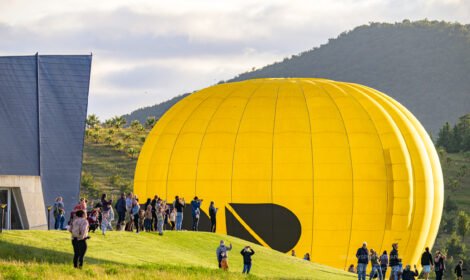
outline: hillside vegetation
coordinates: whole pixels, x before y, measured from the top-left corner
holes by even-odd
[[[467,76],[470,71],[470,25],[425,20],[414,22],[406,20],[400,23],[372,23],[354,28],[353,30],[341,33],[337,38],[331,39],[325,44],[290,57],[257,70],[241,74],[227,82],[266,77],[316,77],[364,84],[388,94],[406,106],[422,123],[427,130],[435,137],[441,125],[447,121],[454,123],[458,117],[469,112],[470,96],[470,81]],[[168,104],[178,101],[181,95],[165,103],[137,110],[125,116],[128,121],[136,119],[143,121],[149,116],[159,117],[169,108]]]
[[[253,258],[252,274],[248,279],[306,279],[339,280],[355,279],[351,274],[324,266],[301,260],[236,238],[212,233],[192,232],[167,232],[162,237],[154,233],[110,232],[104,237],[99,233],[92,233],[89,242],[83,270],[76,270],[72,268],[72,249],[69,233],[64,231],[10,231],[0,234],[0,279],[148,279],[152,278],[175,279],[247,279],[241,273],[242,263],[241,249],[247,245],[251,245],[255,251]],[[233,244],[233,249],[229,254],[229,273],[218,270],[215,251],[221,239]]]

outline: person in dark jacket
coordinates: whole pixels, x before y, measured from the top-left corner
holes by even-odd
[[[394,280],[398,280],[399,278],[400,266],[400,262],[398,254],[398,243],[394,243],[393,245],[392,243],[392,250],[390,253],[389,261],[389,265],[391,268],[391,279]]]
[[[241,250],[241,254],[243,257],[244,265],[242,274],[243,273],[249,274],[252,265],[252,261],[251,257],[255,254],[254,250],[249,246],[245,246],[244,249]]]
[[[183,214],[184,208],[186,203],[185,202],[184,198],[180,198],[179,196],[175,196],[175,200],[173,204],[173,205],[177,212],[176,215],[176,229],[177,231],[181,231],[182,230]]]
[[[362,246],[362,247],[357,250],[356,256],[358,260],[357,271],[359,280],[365,280],[366,278],[366,271],[369,260],[369,251],[367,248],[367,244],[365,241]]]
[[[127,210],[126,205],[126,200],[125,193],[122,193],[120,198],[118,200],[115,205],[116,210],[118,214],[118,220],[117,224],[120,228],[122,224],[125,220],[126,210]]]
[[[199,199],[196,195],[193,200],[191,202],[192,217],[193,219],[192,230],[194,231],[198,231],[198,228],[201,211],[200,210],[201,205],[203,201],[203,199]]]
[[[444,263],[445,257],[440,251],[436,251],[435,257],[434,260],[434,267],[436,278],[434,279],[438,280],[442,280],[443,275],[446,268]]]
[[[389,260],[388,256],[387,251],[383,251],[383,253],[380,257],[379,259],[382,273],[384,279],[387,279],[386,276],[387,269],[389,264]]]
[[[215,201],[211,201],[209,209],[209,213],[211,224],[211,232],[216,232],[216,215],[218,210],[219,209],[215,207],[214,202]]]
[[[463,280],[463,260],[460,260],[454,269],[454,272],[458,280]]]
[[[430,252],[428,247],[426,247],[424,252],[421,257],[421,264],[423,268],[423,275],[424,279],[428,280],[429,279],[429,275],[434,264],[433,257],[431,253]]]
[[[416,267],[416,265],[414,265],[414,271],[411,270],[411,266],[409,265],[408,264],[402,274],[402,280],[415,280],[415,276],[416,278],[419,274],[418,271]]]

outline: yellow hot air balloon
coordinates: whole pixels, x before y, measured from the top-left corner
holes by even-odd
[[[310,253],[313,261],[344,269],[356,261],[355,253],[365,240],[376,251],[390,250],[392,243],[399,242],[399,253],[405,263],[416,264],[424,247],[433,245],[440,222],[443,204],[443,184],[441,167],[432,142],[422,126],[406,108],[388,96],[371,88],[357,84],[310,78],[290,78],[286,79],[260,79],[216,85],[191,94],[174,105],[158,122],[148,136],[140,154],[135,175],[135,193],[142,199],[158,195],[171,201],[176,194],[190,199],[196,195],[205,200],[202,209],[207,214],[208,201],[214,201],[221,210],[217,216],[217,232],[231,234],[285,252],[295,249],[299,254]]]

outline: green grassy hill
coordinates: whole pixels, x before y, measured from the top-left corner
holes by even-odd
[[[242,257],[239,252],[246,245],[251,245],[255,251],[253,258],[252,275],[247,279],[314,279],[329,280],[356,279],[353,275],[343,271],[312,263],[296,258],[232,237],[212,233],[194,232],[166,232],[164,236],[159,236],[154,233],[109,232],[105,237],[98,233],[91,234],[91,238],[88,243],[88,248],[83,271],[72,269],[72,250],[69,233],[64,231],[9,231],[0,234],[0,279],[141,279],[159,277],[167,279],[246,279],[241,273],[242,265]],[[229,254],[229,272],[220,271],[217,267],[215,250],[221,238],[233,244],[233,250]]]

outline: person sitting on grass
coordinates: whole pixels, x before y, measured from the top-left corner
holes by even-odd
[[[254,250],[249,246],[245,246],[243,250],[242,248],[241,254],[243,257],[244,266],[243,267],[243,273],[249,274],[252,265],[252,261],[251,257],[255,254]]]
[[[72,244],[74,252],[73,262],[74,268],[79,268],[80,270],[83,266],[83,262],[85,254],[87,249],[87,245],[86,240],[89,239],[88,234],[88,229],[89,225],[83,210],[79,210],[75,212],[75,217],[69,229],[71,233],[72,237]]]
[[[306,253],[303,258],[303,260],[310,261],[310,254],[308,253]]]

